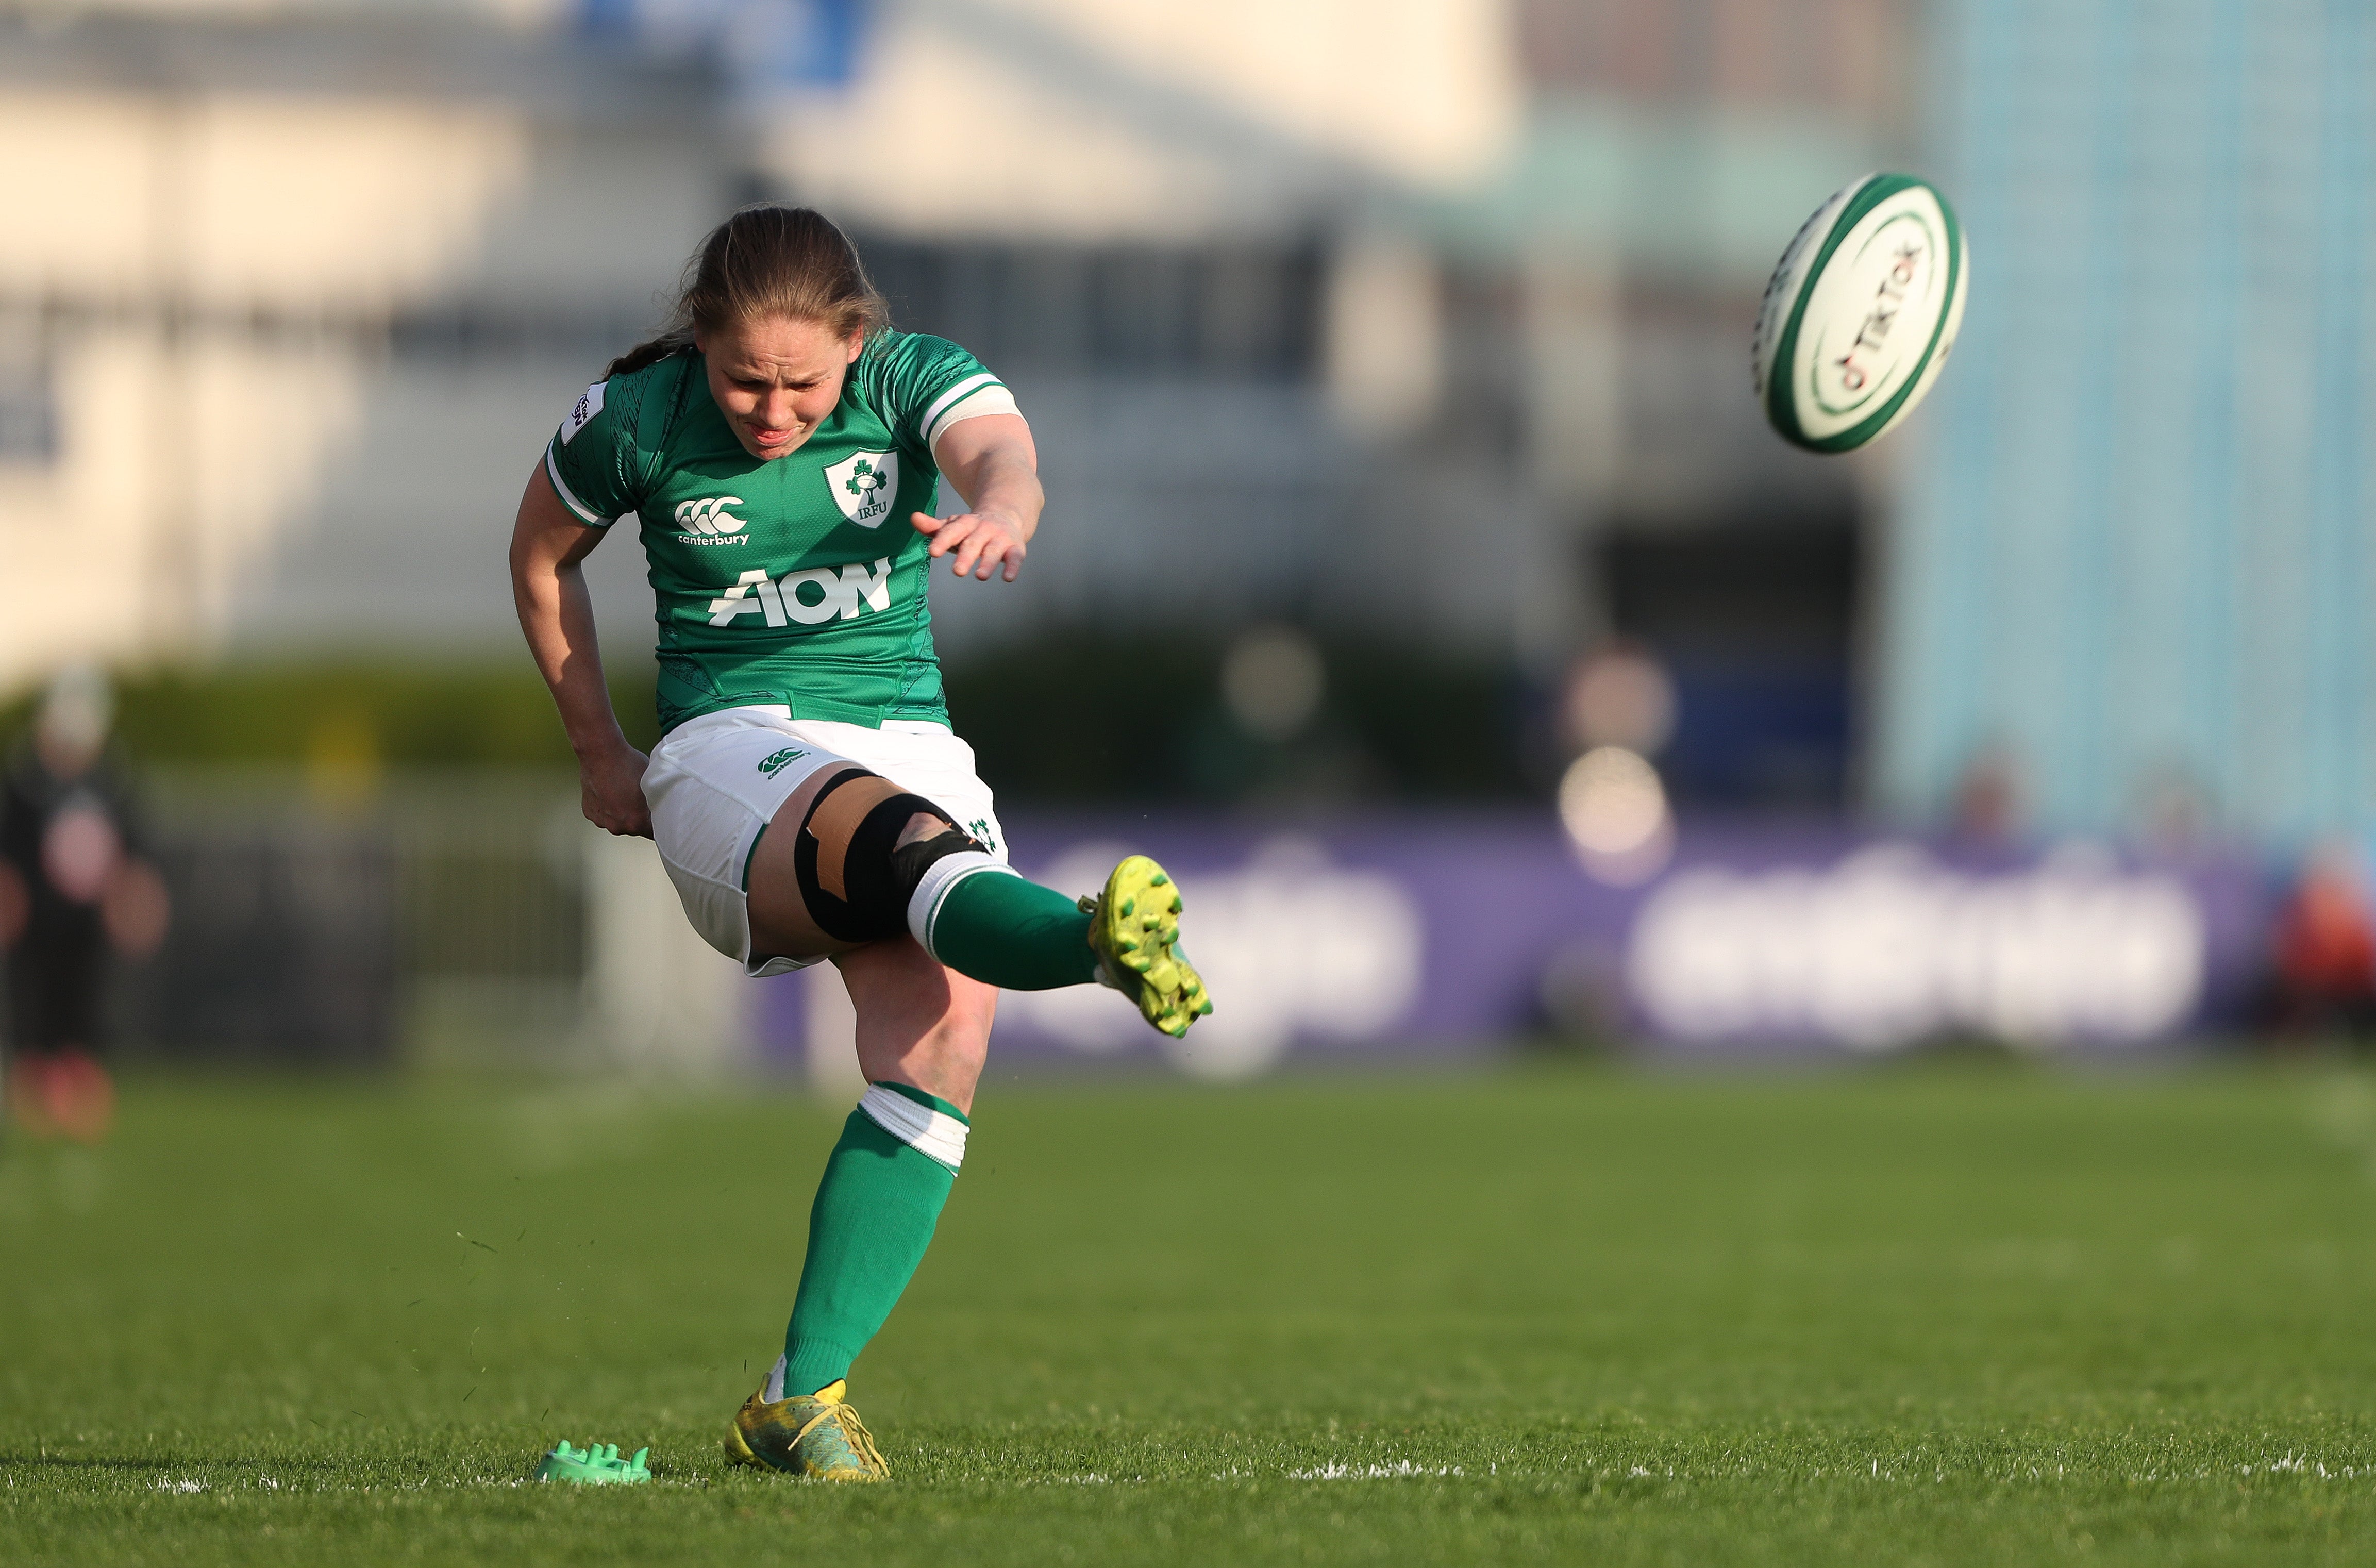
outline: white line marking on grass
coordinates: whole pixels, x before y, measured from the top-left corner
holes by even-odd
[[[1465,1472],[1458,1467],[1424,1467],[1407,1459],[1389,1465],[1355,1466],[1334,1462],[1315,1468],[1289,1471],[1289,1479],[1302,1480],[1321,1480],[1461,1477]]]

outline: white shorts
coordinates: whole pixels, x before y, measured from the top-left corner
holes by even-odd
[[[693,925],[712,946],[742,962],[752,976],[780,974],[821,961],[777,956],[753,963],[746,894],[749,862],[762,832],[794,790],[823,768],[853,762],[935,803],[1003,863],[1007,854],[990,790],[975,775],[973,751],[944,724],[917,720],[891,720],[877,729],[839,721],[790,719],[788,707],[765,704],[727,709],[689,719],[670,732],[654,751],[642,784],[661,860]]]

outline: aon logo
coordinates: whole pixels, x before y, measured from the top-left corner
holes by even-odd
[[[886,556],[873,563],[791,571],[778,581],[762,570],[743,571],[738,583],[709,602],[709,624],[719,627],[731,625],[740,615],[762,615],[766,625],[779,627],[790,623],[808,624],[857,618],[863,609],[888,611],[890,600],[891,562]]]

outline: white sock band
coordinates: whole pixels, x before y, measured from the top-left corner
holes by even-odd
[[[883,1085],[871,1085],[859,1103],[859,1109],[885,1132],[956,1173],[962,1166],[969,1128],[964,1121],[917,1102]]]
[[[761,1395],[763,1402],[774,1403],[786,1397],[784,1384],[789,1364],[787,1356],[780,1353],[766,1377]]]
[[[924,949],[937,957],[932,940],[932,930],[943,902],[956,884],[970,875],[985,873],[1019,873],[987,852],[966,850],[944,856],[929,866],[906,908],[909,931]]]

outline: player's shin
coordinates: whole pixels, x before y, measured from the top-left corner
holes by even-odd
[[[909,932],[940,962],[975,980],[1008,990],[1048,990],[1092,982],[1097,979],[1097,960],[1087,940],[1092,918],[1071,897],[1023,878],[986,853],[967,851],[942,857],[929,867],[909,902]]]
[[[951,1104],[904,1085],[874,1084],[852,1111],[830,1157],[813,1207],[805,1259],[780,1365],[765,1396],[772,1399],[820,1391],[846,1377],[852,1361],[883,1325],[921,1260],[963,1158],[968,1123]]]
[[[854,767],[824,786],[810,807],[796,849],[795,868],[809,914],[822,930],[847,942],[873,942],[906,929],[941,963],[977,980],[1007,990],[1044,990],[1089,982],[1097,977],[1096,958],[1087,943],[1090,920],[1069,897],[1028,882],[999,861],[931,802]]]

